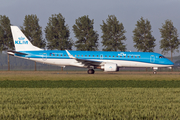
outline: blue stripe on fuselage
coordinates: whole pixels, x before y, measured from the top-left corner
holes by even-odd
[[[166,58],[159,58],[159,56],[163,56],[162,55],[158,53],[148,52],[121,52],[103,51],[69,51],[70,54],[77,58],[82,59],[100,60],[119,60],[132,61],[148,63],[158,64],[167,65],[173,65],[173,63],[169,60]],[[35,58],[40,58],[55,59],[70,59],[66,51],[52,50],[45,50],[41,51],[18,51],[20,52],[28,54],[29,55],[24,55],[20,57]]]

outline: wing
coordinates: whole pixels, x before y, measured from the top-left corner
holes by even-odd
[[[99,65],[103,63],[103,61],[99,61],[87,59],[81,59],[77,58],[70,54],[68,50],[66,50],[67,53],[70,58],[74,59],[78,62],[81,62],[82,64],[89,65],[94,65],[92,66],[96,65]]]

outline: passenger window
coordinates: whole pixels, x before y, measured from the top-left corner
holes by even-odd
[[[50,55],[51,57],[51,54]]]
[[[64,56],[66,56],[65,54]]]
[[[137,56],[134,57],[137,58]]]
[[[126,57],[125,55],[124,57]]]
[[[94,55],[93,56],[94,58]]]
[[[114,56],[113,55],[113,57],[114,57]]]
[[[139,57],[140,59],[140,56]]]
[[[90,58],[90,55],[89,56]]]
[[[87,57],[87,55],[84,56]]]
[[[133,58],[133,56],[130,57]]]
[[[107,55],[104,56],[107,57]]]
[[[83,58],[83,55],[82,56]]]
[[[128,57],[129,59],[129,56]]]
[[[122,57],[121,55],[120,57]]]
[[[98,55],[97,56],[98,58]]]
[[[109,57],[111,57],[110,55]]]
[[[52,55],[55,56],[55,54]]]
[[[116,57],[118,57],[117,55]]]
[[[62,54],[61,55],[62,57]]]
[[[58,53],[57,56],[59,56]]]
[[[78,56],[79,58],[79,55]]]

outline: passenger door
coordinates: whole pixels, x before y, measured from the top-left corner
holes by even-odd
[[[46,61],[47,59],[47,53],[43,53],[42,56],[43,61]]]
[[[156,56],[152,55],[150,57],[150,62],[153,63],[155,62],[155,57]]]

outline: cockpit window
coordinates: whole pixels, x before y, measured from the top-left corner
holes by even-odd
[[[163,56],[159,56],[159,58],[166,58]]]

